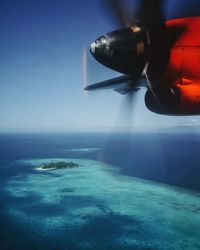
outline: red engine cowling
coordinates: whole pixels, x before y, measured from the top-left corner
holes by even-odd
[[[168,115],[200,115],[200,84],[195,83],[191,83],[190,80],[187,85],[184,81],[184,84],[177,84],[176,86],[170,87],[157,87],[153,88],[154,96],[151,90],[147,90],[145,97],[145,104],[147,108],[151,111],[159,114]]]

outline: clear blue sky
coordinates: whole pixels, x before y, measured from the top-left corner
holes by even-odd
[[[119,27],[114,27],[104,15],[96,0],[75,0],[71,1],[65,0],[0,0],[0,32],[1,36],[0,49],[0,131],[62,131],[100,129],[108,127],[129,125],[124,120],[122,105],[124,97],[114,92],[93,92],[86,96],[82,89],[82,49],[102,34],[106,33]],[[133,107],[133,126],[150,128],[155,127],[168,127],[185,124],[192,125],[200,124],[200,117],[167,117],[154,114],[145,108],[143,98],[145,92],[141,90]],[[200,6],[199,1],[179,0],[171,0],[166,7],[166,18],[193,14],[194,6]],[[97,63],[96,78],[92,72],[92,81],[99,81],[118,74],[102,67]]]

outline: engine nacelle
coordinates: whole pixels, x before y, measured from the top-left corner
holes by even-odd
[[[190,84],[186,85],[178,84],[176,86],[170,87],[156,87],[152,90],[154,91],[149,90],[146,92],[145,99],[145,104],[147,108],[151,111],[155,113],[166,115],[200,115],[200,85],[198,84]]]

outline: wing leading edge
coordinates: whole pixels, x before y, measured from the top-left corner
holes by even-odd
[[[83,89],[87,91],[106,89],[110,89],[114,90],[123,95],[127,94],[128,92],[135,91],[139,90],[141,87],[148,87],[146,82],[145,79],[141,78],[134,78],[133,76],[124,75],[117,77],[107,80],[90,85],[87,86]]]

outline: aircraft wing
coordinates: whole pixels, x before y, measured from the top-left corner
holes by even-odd
[[[128,92],[135,91],[139,90],[141,87],[148,87],[146,82],[145,79],[141,78],[134,78],[133,76],[123,75],[121,76],[107,80],[90,85],[86,86],[84,89],[84,90],[89,91],[93,90],[110,89],[114,90],[123,95],[127,94]]]

